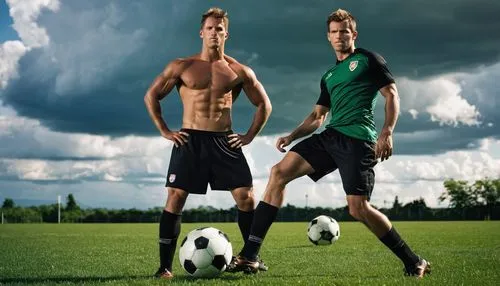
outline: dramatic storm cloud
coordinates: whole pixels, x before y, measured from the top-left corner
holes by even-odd
[[[383,55],[396,79],[401,100],[401,112],[395,135],[395,157],[377,166],[377,188],[373,202],[381,205],[399,195],[404,202],[421,196],[436,206],[443,179],[451,177],[473,179],[486,175],[494,177],[499,175],[500,143],[499,86],[500,70],[500,38],[495,36],[500,29],[500,2],[480,0],[474,2],[462,0],[404,2],[394,0],[374,1],[255,1],[247,4],[237,1],[108,1],[8,0],[0,3],[0,165],[0,199],[5,197],[42,199],[60,193],[74,192],[87,204],[144,207],[163,204],[164,196],[162,185],[170,157],[171,143],[161,138],[148,116],[143,101],[144,94],[152,80],[173,59],[198,53],[202,47],[199,32],[201,14],[211,6],[220,6],[229,12],[230,22],[226,53],[252,68],[265,87],[273,104],[273,113],[260,137],[244,149],[254,174],[257,193],[261,194],[267,181],[269,170],[282,156],[273,147],[277,137],[294,129],[312,109],[319,95],[319,81],[323,73],[336,62],[335,56],[326,38],[326,16],[339,7],[352,11],[357,20],[359,36],[356,45]],[[291,184],[288,202],[300,205],[308,192],[311,205],[343,205],[345,197],[337,173],[313,185],[306,177]],[[234,131],[246,132],[255,109],[245,96],[240,96],[233,110]],[[180,128],[182,109],[178,93],[174,91],[162,103],[165,119],[171,128]],[[233,203],[228,194],[218,193],[208,197],[207,203],[223,207]],[[384,97],[379,97],[375,114],[377,126],[382,126],[384,117]],[[204,203],[203,197],[193,197],[188,206]]]

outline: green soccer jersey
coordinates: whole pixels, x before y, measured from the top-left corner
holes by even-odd
[[[326,128],[333,128],[346,135],[354,138],[374,142],[378,139],[374,121],[374,111],[378,90],[386,85],[394,82],[393,76],[388,69],[385,61],[380,55],[358,48],[344,60],[338,61],[336,65],[326,72],[321,79],[321,94],[317,104],[330,108],[331,118]]]

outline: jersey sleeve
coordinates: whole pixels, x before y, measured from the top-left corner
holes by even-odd
[[[378,54],[372,52],[372,56],[370,58],[370,67],[377,89],[379,89],[387,85],[395,82],[394,78],[388,67],[386,62],[384,58]]]
[[[320,91],[320,96],[316,104],[316,105],[320,105],[330,108],[331,106],[330,96],[327,89],[325,81],[322,79],[320,83],[320,87],[321,93]]]

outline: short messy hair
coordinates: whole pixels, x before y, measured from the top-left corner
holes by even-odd
[[[349,24],[349,27],[353,33],[354,32],[356,31],[356,21],[352,14],[347,11],[342,9],[338,9],[330,14],[328,17],[326,22],[328,31],[331,30],[329,26],[331,22],[342,22],[346,20],[347,20]]]
[[[221,8],[213,7],[209,9],[202,15],[201,23],[201,27],[202,29],[207,18],[212,17],[220,19],[223,19],[226,30],[228,29],[229,22],[228,13],[222,9]]]

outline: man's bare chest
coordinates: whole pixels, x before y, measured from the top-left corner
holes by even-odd
[[[228,92],[235,88],[241,81],[237,74],[227,65],[205,64],[194,64],[182,72],[181,77],[182,82],[187,88],[197,90],[209,89],[220,90]]]

